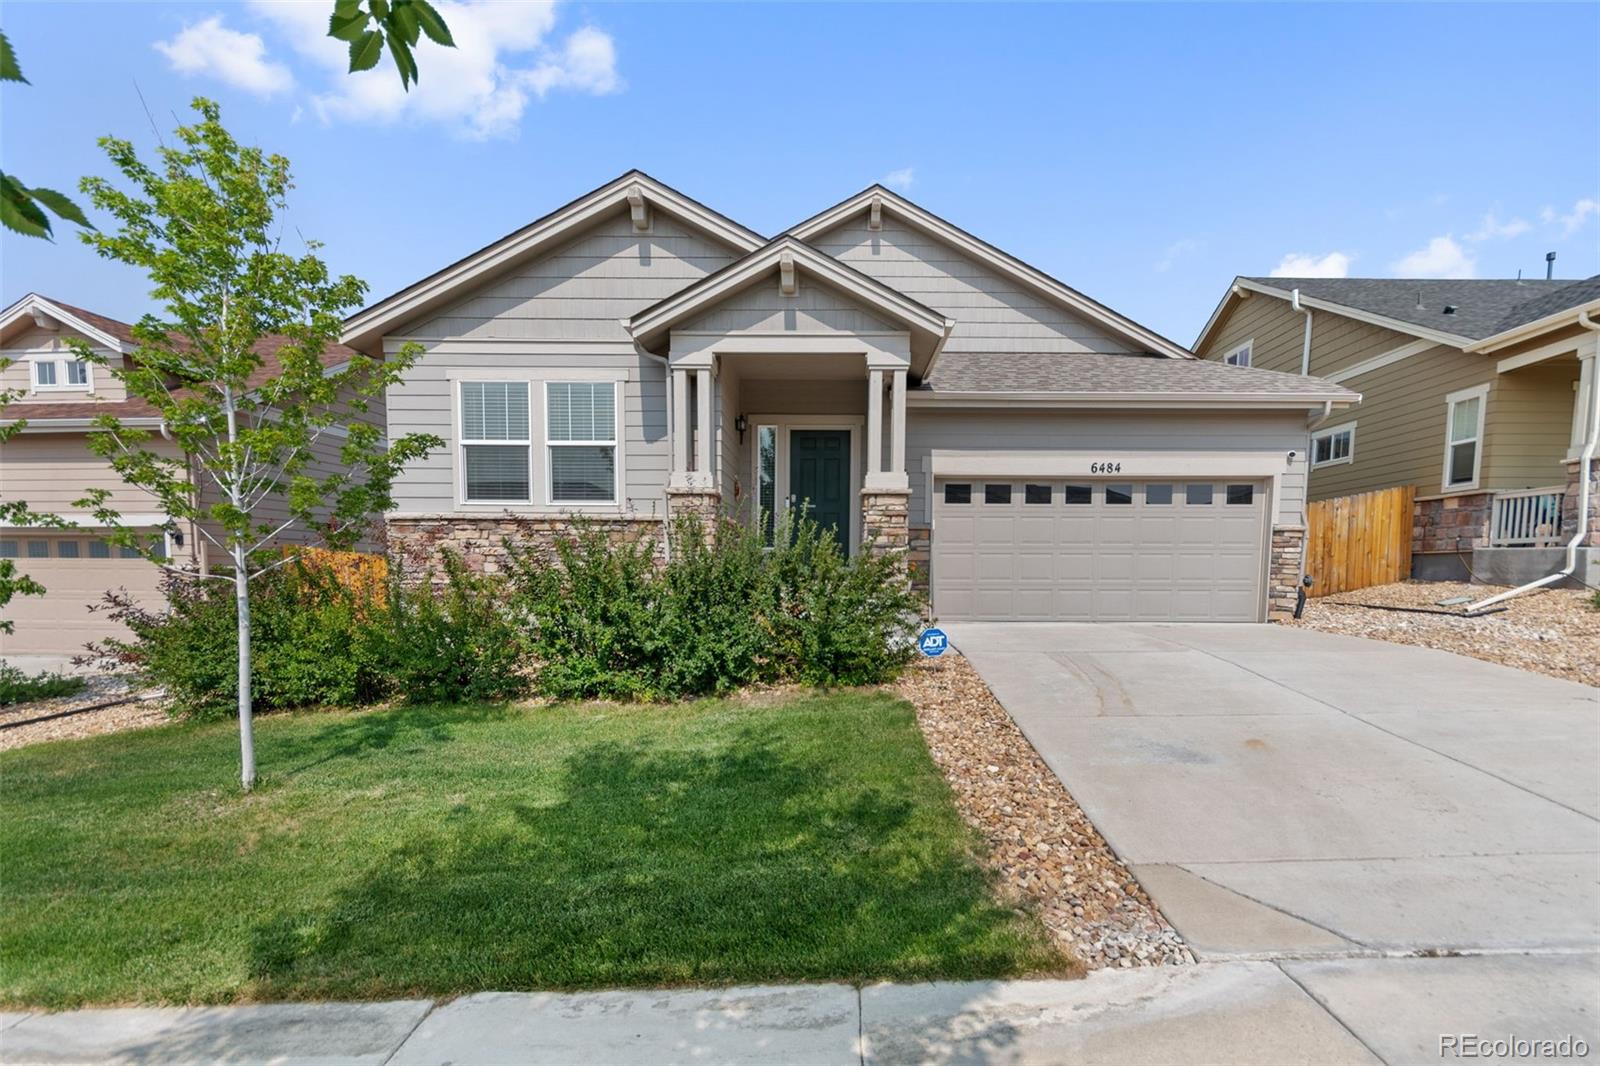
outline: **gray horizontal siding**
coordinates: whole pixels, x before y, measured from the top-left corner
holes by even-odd
[[[1118,452],[1258,451],[1279,454],[1295,451],[1298,459],[1281,477],[1276,523],[1302,525],[1305,499],[1305,460],[1307,437],[1303,415],[1296,412],[1102,412],[1012,413],[915,409],[907,413],[907,468],[912,484],[911,516],[914,522],[927,522],[929,511],[924,463],[933,450],[1008,451],[1104,450],[1112,461]]]
[[[668,440],[665,368],[661,361],[642,355],[584,353],[580,350],[568,355],[500,349],[487,353],[429,352],[409,371],[404,382],[388,390],[388,417],[390,438],[409,432],[433,433],[446,441],[446,447],[407,467],[395,483],[396,511],[403,513],[439,513],[457,511],[453,459],[458,442],[454,432],[452,377],[468,376],[490,380],[503,372],[505,380],[560,380],[562,370],[628,370],[630,377],[623,390],[624,499],[627,508],[646,515],[661,513],[670,459]],[[537,500],[544,491],[541,442],[544,422],[540,392],[536,385],[530,394],[535,442],[534,493]],[[535,505],[511,509],[519,513],[544,513],[563,510]]]
[[[1139,348],[999,274],[950,247],[894,219],[884,218],[882,231],[867,231],[864,220],[858,215],[812,240],[813,245],[897,290],[958,320],[945,350],[952,352],[1132,352]]]
[[[766,277],[730,296],[707,311],[675,327],[676,332],[739,332],[778,333],[798,331],[811,332],[872,332],[903,331],[904,327],[876,316],[845,295],[809,277],[802,270],[796,295],[787,297],[780,293],[775,275]]]
[[[461,338],[628,341],[620,321],[732,262],[732,252],[656,211],[649,233],[635,233],[626,212],[610,217],[557,250],[516,267],[452,305],[398,330],[397,335]]]

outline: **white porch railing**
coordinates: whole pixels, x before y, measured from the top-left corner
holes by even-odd
[[[1496,492],[1492,502],[1490,533],[1490,545],[1496,547],[1547,547],[1561,543],[1561,519],[1564,497],[1563,488],[1542,488]]]

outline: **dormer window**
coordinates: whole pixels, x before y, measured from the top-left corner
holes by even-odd
[[[35,391],[89,391],[92,383],[89,363],[80,359],[34,359],[33,364],[33,383]]]

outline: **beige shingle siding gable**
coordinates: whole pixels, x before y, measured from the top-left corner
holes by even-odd
[[[945,347],[945,352],[1127,353],[1140,350],[1130,342],[1066,310],[1044,296],[1020,286],[942,242],[886,214],[880,231],[868,230],[864,217],[856,216],[808,241],[815,247],[912,298],[957,320]]]
[[[1246,299],[1239,300],[1198,353],[1203,359],[1220,360],[1246,342],[1252,342],[1252,367],[1299,374],[1303,348],[1305,316],[1283,299],[1255,292]],[[1415,341],[1416,337],[1324,311],[1313,311],[1313,341],[1310,373],[1324,376]],[[1350,386],[1360,391],[1362,382],[1352,382]]]
[[[622,320],[729,264],[735,257],[731,251],[658,210],[653,216],[649,233],[636,233],[626,212],[618,214],[587,230],[559,249],[515,267],[451,305],[395,331],[396,336],[539,340],[630,341]]]

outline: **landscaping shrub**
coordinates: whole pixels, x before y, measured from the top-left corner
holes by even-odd
[[[890,679],[914,652],[911,635],[921,615],[921,599],[910,589],[901,560],[863,553],[847,558],[830,533],[810,520],[781,524],[771,549],[746,524],[721,521],[710,544],[697,518],[690,516],[674,523],[672,556],[663,567],[654,566],[652,543],[617,544],[601,530],[585,527],[557,546],[554,559],[514,554],[513,582],[524,614],[531,620],[530,647],[537,662],[537,688],[556,698],[663,699],[722,692],[754,682],[798,681],[821,686],[870,684]]]
[[[510,609],[504,579],[471,573],[453,552],[444,554],[444,585],[436,586],[432,581],[407,586],[398,576],[391,578],[385,602],[373,605],[368,622],[362,628],[365,658],[373,662],[394,694],[410,703],[436,703],[506,699],[526,691],[529,681],[524,671],[526,637]]]
[[[81,691],[85,686],[84,678],[49,672],[30,675],[19,668],[0,662],[0,707],[35,701],[73,695]]]

